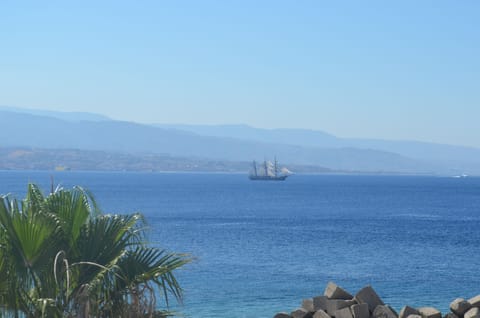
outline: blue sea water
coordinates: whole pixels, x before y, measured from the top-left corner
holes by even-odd
[[[294,175],[284,182],[249,181],[245,175],[224,174],[150,173],[42,172],[16,172],[2,171],[0,175],[0,193],[10,193],[23,198],[27,182],[35,182],[49,189],[51,175],[64,186],[80,185],[92,191],[105,212],[118,213],[143,212],[150,227],[149,238],[155,244],[173,251],[190,253],[196,260],[177,273],[185,292],[184,305],[173,308],[188,317],[216,317],[253,318],[272,317],[277,311],[290,311],[299,306],[302,299],[322,294],[328,281],[334,281],[353,293],[365,285],[371,284],[385,301],[397,309],[406,304],[413,306],[435,306],[445,312],[453,298],[480,295],[480,178],[460,178],[407,176]]]

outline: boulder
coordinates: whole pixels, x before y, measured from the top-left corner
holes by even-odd
[[[354,299],[360,304],[364,303],[368,304],[370,313],[371,312],[373,312],[376,307],[380,305],[384,305],[383,301],[382,301],[378,295],[371,286],[367,286],[363,288],[355,295]]]
[[[469,302],[462,298],[457,298],[450,304],[450,308],[452,312],[459,316],[463,316],[472,306]]]
[[[473,307],[464,314],[464,318],[480,318],[480,309],[476,307]]]
[[[349,307],[346,307],[335,311],[335,318],[353,318],[352,312],[351,311]]]
[[[408,306],[404,306],[401,310],[399,314],[398,318],[406,318],[410,315],[419,315],[420,313],[415,308]]]
[[[328,297],[326,296],[317,296],[313,298],[314,311],[323,310],[323,311],[327,311],[327,305]]]
[[[358,291],[354,297],[346,291],[334,283],[329,282],[323,295],[303,300],[301,308],[296,309],[289,314],[285,312],[279,312],[273,318],[442,318],[441,312],[437,309],[433,307],[423,307],[416,309],[409,306],[404,306],[398,315],[393,308],[385,304],[372,287],[369,285]],[[467,300],[460,298],[453,300],[450,304],[450,312],[444,315],[443,318],[480,318],[480,294]]]
[[[323,310],[318,310],[314,313],[313,318],[332,318]]]
[[[294,318],[312,318],[313,316],[313,314],[305,309],[303,308],[299,308],[297,309],[291,313],[291,317]]]
[[[472,305],[470,306],[475,307],[480,308],[480,295],[478,295],[474,297],[469,299],[468,302]]]
[[[349,293],[334,283],[333,282],[329,282],[326,287],[324,294],[326,296],[330,299],[338,299],[349,300],[353,298],[353,296]]]
[[[384,305],[380,305],[376,306],[372,314],[372,317],[375,318],[397,318],[397,314],[395,312],[391,307]]]
[[[352,306],[352,305],[356,303],[352,300],[346,300],[332,299],[328,299],[326,303],[327,307],[326,311],[330,316],[334,317],[337,310]]]
[[[442,318],[441,312],[435,308],[433,307],[420,307],[422,308],[418,308],[418,310],[420,314],[423,318]]]
[[[350,308],[352,312],[353,318],[370,318],[370,314],[368,304],[364,303],[362,304],[356,304],[351,306]]]
[[[389,307],[389,308],[395,315],[396,316],[398,317],[398,314],[394,308],[389,305],[385,305]]]
[[[315,311],[314,309],[313,298],[309,298],[311,299],[304,299],[302,302],[302,308],[303,308],[310,312],[314,312]]]

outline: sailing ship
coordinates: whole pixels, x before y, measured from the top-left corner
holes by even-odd
[[[276,158],[275,158],[274,162],[268,161],[266,160],[262,163],[257,165],[256,161],[253,161],[252,165],[252,169],[249,175],[249,180],[263,180],[280,181],[284,181],[288,176],[293,173],[283,166],[280,170]]]

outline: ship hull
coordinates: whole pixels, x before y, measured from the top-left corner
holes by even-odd
[[[249,178],[251,180],[271,181],[283,181],[289,176],[256,176],[250,175]]]

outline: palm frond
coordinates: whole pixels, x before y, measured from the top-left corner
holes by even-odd
[[[148,247],[145,234],[145,220],[141,214],[119,215],[103,215],[93,196],[88,190],[78,187],[69,190],[58,187],[46,197],[38,186],[29,184],[25,199],[20,202],[8,196],[0,196],[0,297],[3,313],[16,317],[50,317],[77,316],[88,311],[94,316],[104,317],[126,317],[131,314],[148,317],[166,317],[168,313],[158,310],[155,297],[160,294],[168,307],[169,296],[181,301],[182,290],[173,272],[192,260],[188,256]]]
[[[180,302],[182,298],[182,290],[178,282],[173,274],[173,271],[193,261],[188,255],[173,253],[169,253],[164,250],[140,246],[135,249],[127,252],[118,265],[121,275],[127,286],[131,287],[135,285],[143,284],[150,281],[154,283],[159,288],[163,295],[167,306],[169,302],[169,294],[173,295]]]

